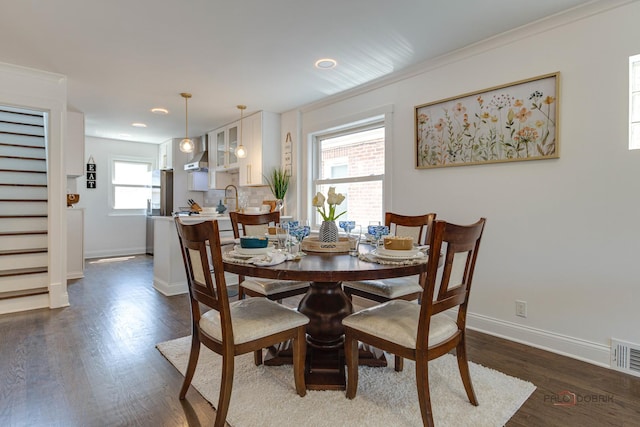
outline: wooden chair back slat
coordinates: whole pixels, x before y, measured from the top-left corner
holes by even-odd
[[[430,242],[427,274],[420,277],[424,287],[418,332],[418,346],[427,346],[429,326],[431,316],[458,306],[458,328],[464,330],[466,319],[466,313],[477,255],[486,220],[482,217],[477,223],[466,226],[458,225],[441,221],[435,221],[433,225]],[[444,252],[444,261],[442,269],[438,269],[439,256]]]
[[[229,301],[224,274],[218,222],[213,220],[190,225],[184,224],[178,216],[175,221],[187,277],[189,295],[192,300],[192,309],[199,302],[219,312],[221,321],[223,340],[233,344],[233,334],[231,326]],[[194,316],[195,320],[200,317]]]
[[[248,214],[244,214],[237,212],[230,212],[229,216],[230,216],[234,237],[237,238],[241,237],[240,228],[239,226],[242,225],[242,236],[253,235],[263,235],[267,232],[266,227],[271,224],[276,225],[280,220],[280,214],[279,210],[274,212],[254,215]],[[263,226],[257,228],[254,226]],[[254,230],[260,230],[257,232]]]
[[[433,222],[436,217],[436,213],[431,213],[422,215],[410,216],[398,214],[390,212],[385,212],[385,225],[389,228],[391,233],[397,236],[406,237],[413,237],[416,244],[420,245],[424,245],[428,243]]]

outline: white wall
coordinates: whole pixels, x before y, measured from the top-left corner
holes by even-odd
[[[408,214],[436,211],[440,219],[469,224],[484,215],[488,220],[478,261],[471,301],[471,326],[608,367],[610,337],[640,343],[640,301],[638,259],[640,252],[640,150],[629,152],[627,132],[628,106],[628,56],[640,53],[639,3],[633,3],[596,14],[593,8],[528,27],[426,64],[421,72],[302,109],[302,141],[309,130],[321,128],[323,124],[383,105],[394,105],[393,136],[389,142],[393,155],[388,173],[393,176],[391,210]],[[515,81],[560,71],[559,116],[560,159],[422,170],[414,169],[414,106]],[[528,302],[528,318],[515,317],[516,299]]]
[[[109,215],[109,192],[110,188],[108,180],[109,156],[115,154],[123,156],[145,157],[152,158],[157,162],[158,152],[158,145],[90,137],[85,137],[85,161],[92,155],[96,163],[97,177],[96,189],[86,189],[86,179],[82,177],[78,178],[77,189],[81,199],[76,206],[85,208],[85,227],[84,232],[85,258],[90,258],[145,253],[146,245],[146,215]]]

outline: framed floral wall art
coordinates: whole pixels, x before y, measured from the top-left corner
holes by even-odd
[[[416,151],[416,169],[528,160],[559,158],[557,135],[559,74],[558,72],[421,105],[415,107]]]

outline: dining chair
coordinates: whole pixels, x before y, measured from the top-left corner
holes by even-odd
[[[309,282],[284,280],[276,280],[239,276],[238,299],[243,299],[245,295],[256,297],[265,297],[269,299],[279,301],[285,298],[305,294],[309,287]],[[238,239],[242,236],[263,236],[268,233],[268,228],[270,224],[276,225],[280,220],[280,213],[277,211],[263,214],[244,214],[237,212],[230,212],[230,216],[234,238]]]
[[[422,288],[419,283],[418,275],[388,279],[347,282],[343,282],[343,290],[351,300],[354,295],[378,302],[385,302],[394,299],[416,300],[422,293]],[[437,218],[435,213],[414,216],[410,216],[387,212],[385,216],[385,225],[389,227],[390,233],[396,236],[407,237],[413,237],[414,242],[418,245],[427,245],[433,221]]]
[[[235,356],[250,352],[261,353],[262,348],[277,344],[292,339],[294,380],[296,390],[299,396],[305,396],[306,390],[304,375],[304,366],[306,353],[305,330],[309,319],[301,313],[265,298],[253,298],[229,302],[224,274],[218,223],[214,220],[186,226],[179,218],[175,220],[187,278],[191,308],[192,340],[189,359],[184,381],[179,396],[182,401],[185,397],[197,366],[201,343],[222,357],[222,368],[220,390],[215,422],[215,426],[223,426],[228,412],[233,383]],[[201,313],[200,304],[211,310]]]
[[[466,318],[471,285],[481,238],[486,220],[482,217],[477,223],[465,226],[439,221],[434,222],[430,240],[427,271],[419,276],[423,286],[422,304],[418,305],[405,300],[392,300],[383,304],[360,311],[344,318],[342,323],[345,331],[345,353],[348,377],[346,395],[350,400],[356,396],[358,382],[358,341],[363,342],[380,349],[415,361],[417,394],[424,426],[433,426],[428,377],[428,361],[435,359],[455,349],[458,366],[465,391],[471,404],[477,407],[478,403],[471,381],[466,350]],[[441,251],[444,257],[443,269],[438,268]],[[457,307],[457,313],[444,312]]]

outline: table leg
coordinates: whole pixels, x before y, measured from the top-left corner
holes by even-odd
[[[342,325],[342,319],[353,312],[353,305],[341,288],[341,282],[311,282],[309,290],[300,302],[298,310],[310,319],[307,329],[308,353],[306,371],[307,389],[328,389],[341,390],[345,388],[345,374],[343,349],[344,343],[344,329]]]

